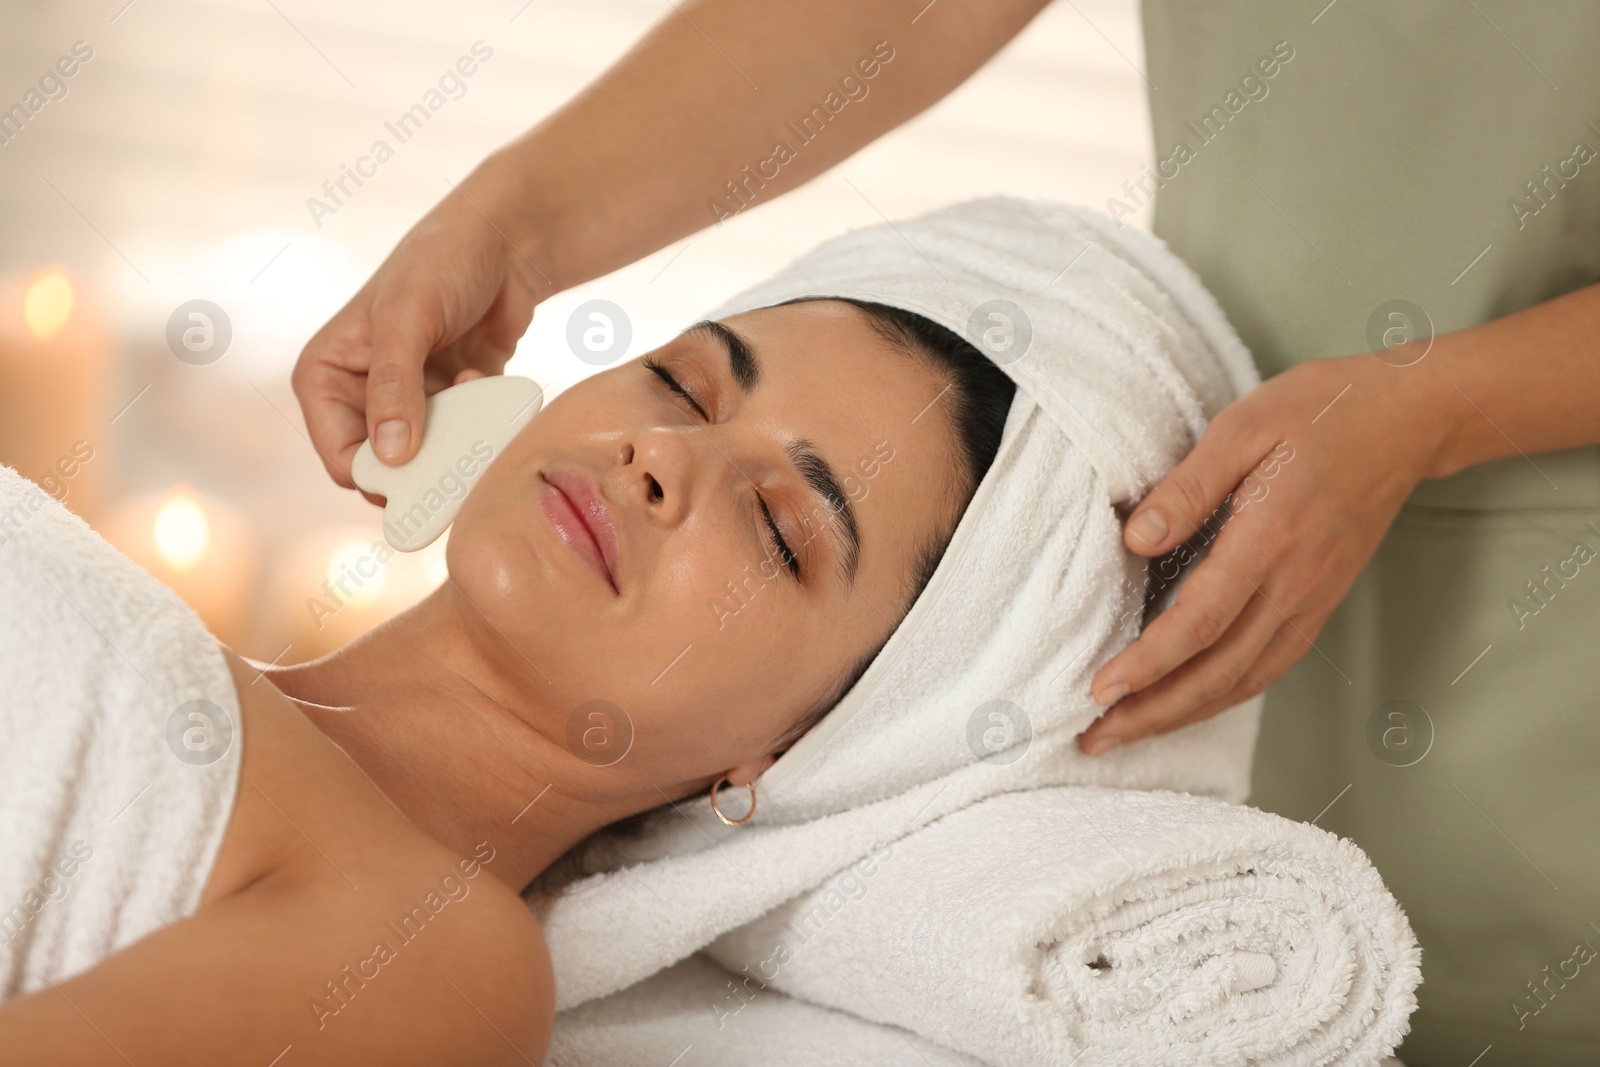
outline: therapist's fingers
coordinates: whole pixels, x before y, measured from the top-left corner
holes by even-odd
[[[367,435],[365,416],[365,369],[370,347],[364,308],[354,301],[331,320],[307,344],[291,375],[291,385],[303,412],[308,436],[333,481],[346,488],[355,488],[349,472],[354,453]]]
[[[1142,634],[1098,670],[1092,681],[1092,694],[1097,703],[1110,705],[1129,692],[1136,693],[1158,681],[1221,639],[1245,610],[1262,579],[1255,563],[1233,558],[1242,552],[1235,543],[1242,532],[1232,525],[1220,534],[1210,555],[1199,563],[1180,588],[1174,606],[1156,616]],[[1235,522],[1244,522],[1243,514]]]
[[[1258,424],[1231,406],[1214,418],[1192,450],[1136,507],[1124,525],[1124,544],[1132,551],[1145,556],[1159,556],[1188,540],[1271,450],[1276,442],[1264,439]]]
[[[425,409],[424,366],[428,356],[441,340],[444,320],[435,301],[414,290],[407,299],[388,301],[374,305],[372,316],[372,349],[365,390],[365,422],[375,455],[385,463],[396,466],[410,459],[421,442]]]
[[[532,294],[511,274],[502,278],[496,273],[493,282],[500,288],[487,299],[481,291],[454,293],[449,299],[463,308],[455,317],[469,324],[454,338],[445,337],[429,356],[429,370],[436,366],[445,374],[440,388],[451,385],[453,376],[465,367],[487,375],[500,374],[515,351],[518,341],[526,332],[533,318],[534,302]]]
[[[1187,716],[1157,728],[1155,734],[1163,734],[1212,717],[1257,695],[1284,677],[1293,665],[1308,653],[1315,638],[1306,621],[1297,621],[1294,625],[1284,624],[1271,639],[1255,663],[1228,694],[1204,705]]]
[[[1128,744],[1188,719],[1197,708],[1209,707],[1236,690],[1250,673],[1284,624],[1283,618],[1261,596],[1255,596],[1228,629],[1210,647],[1152,685],[1119,702],[1085,732],[1080,745],[1091,754],[1110,737]]]

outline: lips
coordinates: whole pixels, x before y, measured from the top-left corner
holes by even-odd
[[[551,470],[542,473],[541,504],[557,535],[577,553],[598,570],[614,591],[618,591],[618,539],[610,510],[590,479],[576,472]]]

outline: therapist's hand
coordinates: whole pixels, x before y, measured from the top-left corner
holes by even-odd
[[[361,290],[308,341],[294,369],[291,383],[305,415],[308,433],[329,474],[341,486],[352,487],[351,462],[360,443],[371,436],[378,459],[395,465],[412,457],[422,438],[426,396],[471,377],[500,373],[532,319],[535,303],[550,290],[525,250],[512,246],[528,244],[483,168],[454,188],[410,230]]]
[[[1079,738],[1090,755],[1209,717],[1265,690],[1311,649],[1323,625],[1369,560],[1408,494],[1431,469],[1448,431],[1421,365],[1397,366],[1366,355],[1303,362],[1269,379],[1219,413],[1190,454],[1142,500],[1124,525],[1124,543],[1141,556],[1161,556],[1189,540],[1207,519],[1213,536],[1208,553],[1184,582],[1173,607],[1157,616],[1142,635],[1098,670],[1091,687],[1096,702],[1114,705]]]

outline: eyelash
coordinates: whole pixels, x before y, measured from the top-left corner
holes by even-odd
[[[785,542],[764,499],[757,493],[757,500],[773,543],[773,548],[797,582],[801,577],[798,557]],[[669,389],[680,397],[704,418],[707,417],[702,406],[671,374],[662,364],[650,357],[646,357],[641,361],[643,366],[654,374]]]

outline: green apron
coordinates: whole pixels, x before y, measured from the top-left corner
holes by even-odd
[[[1349,594],[1306,655],[1267,696],[1251,802],[1350,837],[1368,853],[1407,913],[1423,947],[1423,987],[1401,1055],[1410,1067],[1519,1064],[1600,1065],[1600,559],[1600,448],[1586,447],[1495,461],[1418,487]],[[1154,231],[1197,271],[1230,316],[1266,376],[1308,359],[1372,351],[1386,329],[1420,328],[1419,305],[1438,334],[1472,326],[1600,281],[1600,4],[1315,0],[1299,5],[1143,0],[1156,169],[1140,173],[1105,206],[1115,216],[1134,210],[1155,190]]]

